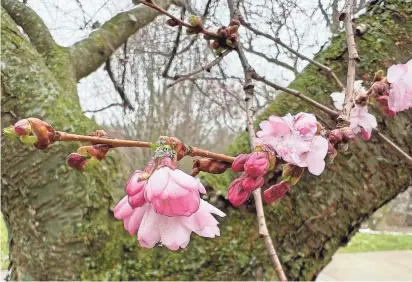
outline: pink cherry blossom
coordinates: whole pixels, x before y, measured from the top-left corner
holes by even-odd
[[[148,248],[153,248],[157,243],[161,243],[171,250],[176,250],[186,247],[190,241],[190,236],[192,232],[204,237],[213,238],[220,235],[220,231],[218,227],[218,221],[212,215],[212,213],[222,217],[226,216],[223,212],[203,200],[200,200],[199,208],[189,216],[174,216],[170,217],[157,213],[152,205],[147,202],[143,205],[133,209],[129,204],[127,195],[118,203],[114,210],[114,216],[124,222],[124,227],[131,235],[137,233],[137,238],[141,247]]]
[[[390,88],[388,103],[389,109],[395,112],[403,111],[407,109],[412,107],[412,60],[410,60],[405,64],[399,64],[391,66],[388,70],[387,75],[387,79],[390,84],[391,82],[391,90]]]
[[[254,152],[250,154],[249,155],[244,165],[244,169],[250,176],[257,177],[265,175],[268,170],[269,166],[268,153],[264,152]]]
[[[301,112],[295,116],[294,123],[294,128],[302,135],[307,136],[305,135],[314,136],[317,130],[317,123],[316,118],[313,114],[303,113]]]
[[[283,117],[272,116],[266,121],[261,122],[260,126],[262,130],[257,132],[257,139],[255,145],[265,145],[272,149],[280,157],[287,162],[302,167],[308,167],[309,172],[315,175],[321,174],[325,167],[324,159],[326,156],[328,148],[328,141],[322,136],[316,135],[317,129],[317,124],[315,116],[304,113],[300,113],[294,117],[289,114]]]
[[[163,162],[165,165],[156,169],[150,177],[145,186],[145,199],[150,203],[151,203],[155,211],[160,214],[170,216],[188,216],[196,212],[199,207],[200,197],[199,193],[206,194],[206,191],[202,183],[197,179],[176,168],[170,164],[170,158],[166,157]]]
[[[350,118],[350,127],[355,134],[360,133],[361,138],[364,140],[369,140],[371,136],[372,130],[373,128],[377,127],[377,123],[376,118],[372,115],[368,113],[368,109],[366,105],[363,107],[359,105],[354,105],[356,106],[352,108]]]
[[[128,197],[129,203],[132,208],[136,208],[142,206],[146,201],[144,195],[144,189],[147,182],[146,180],[142,181],[138,181],[140,176],[143,172],[140,170],[136,170],[132,176],[128,181],[127,185],[126,186],[126,192],[129,197],[129,199]]]

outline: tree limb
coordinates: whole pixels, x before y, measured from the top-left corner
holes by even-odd
[[[104,24],[97,30],[91,33],[88,38],[80,41],[69,47],[73,63],[75,67],[77,80],[85,77],[99,68],[126,40],[140,29],[144,27],[154,20],[160,13],[143,5],[138,5],[137,7],[125,12],[120,13],[115,16]],[[166,10],[175,1],[171,0],[159,0],[158,5]]]
[[[2,5],[7,12],[14,21],[23,28],[24,32],[29,36],[30,42],[34,45],[36,49],[40,54],[44,54],[54,47],[58,46],[55,42],[47,27],[42,20],[31,8],[16,0],[3,0]]]
[[[105,69],[107,72],[115,88],[115,89],[118,93],[124,104],[122,105],[126,108],[129,108],[130,110],[134,110],[134,108],[131,104],[129,99],[124,91],[124,87],[119,85],[116,80],[112,71],[111,67],[111,63],[110,58],[106,61]]]

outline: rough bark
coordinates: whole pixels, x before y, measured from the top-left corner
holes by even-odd
[[[48,152],[35,151],[13,142],[2,140],[2,212],[5,216],[11,237],[10,256],[13,271],[12,278],[22,280],[160,280],[247,280],[256,278],[273,279],[274,275],[257,231],[254,213],[227,208],[228,215],[221,223],[221,238],[205,240],[195,236],[187,249],[175,252],[160,247],[150,250],[140,249],[135,238],[124,231],[121,222],[114,220],[110,209],[114,204],[111,194],[115,188],[124,186],[125,174],[114,153],[95,170],[87,174],[79,174],[69,170],[65,164],[65,157],[78,148],[73,144],[58,144]],[[356,153],[348,160],[348,155],[340,155],[336,163],[341,172],[328,170],[320,177],[305,176],[300,185],[294,187],[290,195],[280,203],[266,208],[270,230],[289,278],[312,280],[329,261],[334,252],[354,234],[361,221],[412,183],[410,168],[374,138],[370,143],[357,142],[350,149]],[[98,126],[83,116],[78,101],[75,83],[80,75],[72,68],[53,68],[19,32],[14,21],[2,10],[2,127],[26,116],[39,117],[66,131],[87,134]],[[356,39],[362,61],[358,73],[371,75],[380,67],[387,67],[393,62],[404,62],[412,56],[411,43],[412,21],[410,8],[400,0],[394,2],[400,14],[387,10],[360,19],[373,27],[364,37]],[[330,99],[328,94],[335,90],[330,80],[322,78],[314,67],[307,67],[292,86],[323,102]],[[381,129],[411,154],[411,114],[404,113],[390,121],[380,122]],[[317,58],[334,68],[343,79],[346,67],[345,38],[341,35]],[[312,110],[306,105],[285,95],[280,95],[261,118],[274,114]],[[206,177],[204,182],[224,192],[233,176],[229,173],[219,177]],[[248,150],[248,134],[243,134],[229,151],[235,154]],[[56,55],[61,61],[70,60],[68,49],[60,49]],[[403,47],[394,43],[404,41]]]

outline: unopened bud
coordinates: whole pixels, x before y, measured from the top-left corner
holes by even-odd
[[[235,25],[228,27],[226,30],[228,31],[228,35],[231,35],[237,33],[239,28],[239,25]]]
[[[369,97],[365,94],[361,94],[357,95],[357,96],[355,100],[355,104],[359,105],[363,107],[368,105],[369,99]]]
[[[203,27],[203,24],[201,18],[197,16],[191,16],[189,21],[192,26],[197,27]]]
[[[218,36],[224,38],[226,38],[228,35],[228,30],[227,32],[226,28],[220,28],[218,31]]]
[[[333,144],[335,144],[341,141],[342,141],[343,135],[340,129],[333,129],[335,130],[331,130],[328,135],[328,140]]]
[[[110,147],[110,145],[102,144],[95,144],[97,145],[88,146],[84,146],[79,148],[77,152],[81,155],[85,157],[94,157],[98,160],[103,160],[105,157]]]
[[[293,185],[297,184],[300,179],[303,175],[305,169],[301,167],[288,163],[286,164],[285,164],[283,168],[282,179],[289,182],[292,186]]]
[[[33,135],[37,136],[38,141],[33,145],[38,149],[45,149],[49,147],[54,141],[55,137],[55,132],[51,125],[39,119],[35,118],[28,118],[29,123],[30,123]]]
[[[372,88],[372,96],[374,97],[385,96],[389,95],[389,85],[386,83],[382,81],[378,81],[378,82],[373,83]]]
[[[350,127],[344,127],[339,130],[342,132],[342,141],[347,142],[354,140],[356,135]]]
[[[193,169],[197,171],[201,171],[213,174],[221,174],[225,172],[230,166],[230,164],[225,162],[211,159],[207,158],[200,158],[202,159],[197,159],[193,160]]]
[[[166,22],[166,24],[172,27],[178,26],[180,24],[174,19],[168,19]]]
[[[249,197],[251,193],[252,192],[247,191],[242,187],[242,183],[243,179],[239,178],[234,180],[231,184],[229,188],[228,194],[228,198],[230,202],[233,206],[238,207],[242,205]]]
[[[245,172],[251,176],[256,177],[262,176],[266,174],[270,167],[270,163],[268,158],[269,154],[265,152],[254,152],[250,154],[249,155],[244,165]]]
[[[290,189],[291,184],[289,182],[285,181],[281,181],[281,182],[277,184],[272,186],[268,189],[264,191],[264,201],[269,204],[270,203],[276,201],[281,200]]]
[[[244,178],[243,177],[242,184],[243,189],[249,192],[251,192],[264,185],[264,178],[260,176],[261,177],[254,177],[248,176]]]
[[[376,100],[379,104],[381,112],[385,115],[389,117],[394,117],[396,116],[396,112],[390,109],[389,110],[388,102],[389,96],[379,96],[381,97],[377,97]]]
[[[87,158],[84,157],[77,153],[72,153],[67,157],[67,161],[66,159],[68,166],[78,171],[83,171],[85,167],[87,162]]]
[[[31,133],[31,126],[28,120],[29,119],[22,119],[15,123],[13,127],[12,125],[12,129],[17,136],[21,136],[28,135]]]
[[[380,70],[376,72],[373,80],[374,82],[382,80],[384,78],[384,74],[385,74],[383,70]]]
[[[242,154],[238,156],[237,156],[232,164],[232,169],[236,172],[243,172],[244,170],[244,165],[248,157],[248,154]]]

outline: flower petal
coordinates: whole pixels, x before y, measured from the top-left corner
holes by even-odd
[[[161,222],[162,221],[161,216],[156,213],[151,205],[149,205],[145,212],[139,229],[137,237],[139,242],[139,246],[146,248],[153,248],[160,240],[160,234],[159,230]]]

